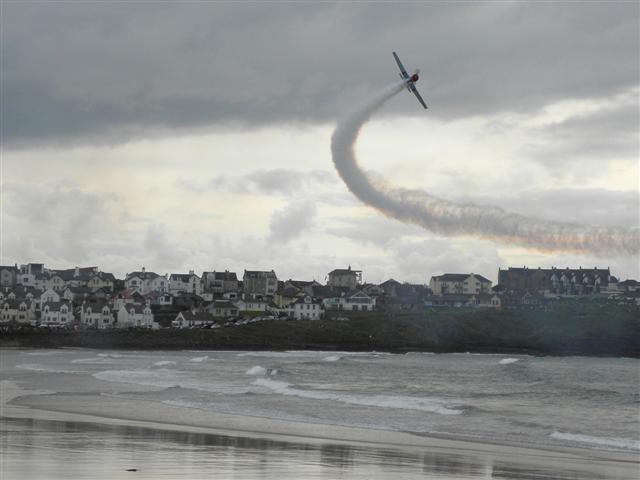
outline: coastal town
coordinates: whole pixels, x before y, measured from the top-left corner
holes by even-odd
[[[97,267],[78,267],[67,269],[49,269],[39,262],[0,267],[0,322],[4,327],[29,325],[33,327],[110,329],[119,328],[217,328],[267,320],[318,320],[324,318],[340,318],[356,312],[370,312],[419,311],[432,308],[502,309],[525,308],[542,308],[562,298],[603,298],[640,305],[640,282],[630,279],[621,281],[612,274],[609,268],[515,268],[499,269],[497,286],[483,275],[472,273],[446,273],[430,277],[429,284],[412,284],[390,279],[379,284],[363,283],[361,271],[350,267],[335,269],[328,273],[325,284],[312,280],[280,280],[274,270],[261,271],[245,270],[240,274],[228,270],[180,273],[160,274],[143,268],[129,273],[122,279]]]

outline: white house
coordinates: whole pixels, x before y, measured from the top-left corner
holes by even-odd
[[[60,302],[61,298],[61,294],[53,289],[48,289],[43,292],[40,296],[40,303],[43,304],[45,303]]]
[[[80,320],[83,325],[94,327],[100,329],[112,328],[115,322],[114,314],[106,303],[100,302],[98,303],[84,303],[80,308]]]
[[[330,272],[329,271],[327,285],[333,287],[346,287],[354,291],[361,284],[362,278],[362,271],[358,270],[352,270],[350,264],[347,269],[336,269]]]
[[[132,327],[149,328],[157,329],[159,326],[154,320],[153,313],[149,305],[131,304],[121,306],[117,314],[117,320],[116,327],[121,328],[128,328]]]
[[[215,300],[207,307],[207,311],[215,317],[233,317],[238,315],[238,307],[229,301],[227,300]]]
[[[483,293],[487,293],[491,291],[492,283],[491,281],[480,275],[472,273],[468,274],[456,274],[448,273],[438,276],[432,276],[429,285],[434,295],[442,296],[448,294],[462,294],[469,295]]]
[[[375,309],[376,303],[376,298],[369,295],[363,291],[358,291],[354,293],[325,298],[323,302],[326,309],[333,310],[362,311],[371,311]]]
[[[72,307],[70,303],[62,301],[63,302],[54,302],[44,303],[41,309],[40,320],[41,324],[56,326],[60,326],[72,324],[74,320],[74,316]]]
[[[162,292],[169,292],[169,281],[166,275],[162,276],[154,272],[147,272],[144,266],[141,271],[133,272],[126,275],[125,282],[125,287],[128,289],[134,289],[143,295],[151,291]]]
[[[293,318],[297,320],[318,320],[322,318],[324,314],[323,304],[321,300],[308,296],[300,297],[292,304],[293,310]]]
[[[212,314],[208,312],[197,312],[193,310],[180,312],[172,322],[172,326],[175,328],[180,328],[199,327],[213,324],[215,320]]]
[[[5,322],[14,321],[20,323],[30,323],[35,320],[35,303],[29,300],[12,300],[4,299],[0,307],[0,321]]]
[[[174,273],[169,276],[169,290],[171,294],[176,294],[184,292],[200,295],[202,290],[200,277],[196,276],[193,270],[190,270],[188,274],[178,274]]]
[[[233,302],[239,312],[263,312],[267,310],[268,305],[265,301],[257,300],[245,300],[241,299]]]

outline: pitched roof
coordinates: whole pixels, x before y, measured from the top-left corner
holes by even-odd
[[[189,282],[191,277],[194,276],[198,278],[199,278],[197,275],[193,274],[180,274],[172,273],[169,278],[172,280],[176,281],[180,281],[184,283],[188,283]]]
[[[245,270],[244,275],[250,278],[272,277],[275,277],[275,273],[273,270],[269,271],[254,271]]]
[[[353,270],[350,268],[346,269],[334,269],[333,271],[329,272],[329,275],[340,275],[351,274],[358,275],[356,274],[362,271],[358,270]]]
[[[237,274],[234,272],[224,271],[226,272],[213,272],[215,281],[216,280],[227,281],[237,281]]]
[[[152,280],[160,276],[157,273],[153,272],[143,271],[145,272],[139,271],[129,273],[126,276],[127,281],[130,278],[134,277],[134,276],[145,280],[149,279]]]

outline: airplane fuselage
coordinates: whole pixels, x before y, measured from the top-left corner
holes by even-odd
[[[414,73],[409,79],[411,83],[414,83],[418,81],[419,79],[419,77],[418,73]]]

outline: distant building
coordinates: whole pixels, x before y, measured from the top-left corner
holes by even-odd
[[[297,320],[318,320],[322,318],[324,314],[324,309],[322,301],[307,295],[299,298],[293,303],[292,307],[293,318]]]
[[[607,290],[611,276],[609,268],[605,269],[584,269],[580,267],[576,269],[567,268],[563,269],[553,267],[549,269],[531,269],[524,267],[522,268],[509,268],[505,270],[499,269],[498,276],[498,283],[502,291],[509,292],[519,291],[549,295],[588,295]]]
[[[339,294],[335,296],[326,298],[323,301],[324,305],[327,310],[367,311],[371,311],[375,309],[376,303],[376,298],[369,295],[362,291],[357,291],[355,292]]]
[[[115,316],[114,314],[106,302],[84,302],[79,309],[81,324],[99,329],[103,329],[112,328],[115,322]]]
[[[61,301],[63,302],[51,302],[43,303],[40,314],[40,324],[55,326],[71,325],[74,321],[74,317],[72,305],[70,302]]]
[[[449,294],[462,295],[470,295],[482,293],[487,293],[491,291],[492,283],[491,281],[480,275],[472,273],[468,274],[463,274],[448,273],[438,276],[432,276],[430,281],[429,286],[434,295],[440,296]]]
[[[161,292],[169,292],[169,281],[166,275],[162,276],[154,272],[147,272],[144,267],[139,271],[133,272],[126,275],[125,282],[125,288],[130,288],[135,289],[139,294],[144,295],[152,291]]]
[[[0,266],[0,287],[4,287],[13,288],[17,285],[17,275],[19,271],[17,265],[13,266]]]
[[[345,287],[351,290],[356,290],[362,281],[362,271],[358,270],[352,270],[350,265],[347,269],[336,269],[330,272],[329,271],[327,285],[331,287]]]
[[[239,288],[237,274],[226,270],[223,272],[204,272],[202,276],[203,289],[213,292],[215,294],[220,294],[238,292]]]
[[[274,271],[251,271],[245,270],[243,278],[243,292],[246,299],[256,299],[268,297],[272,297],[276,293],[278,286],[278,280]]]
[[[208,312],[215,317],[222,317],[224,318],[237,316],[239,312],[237,306],[227,300],[214,300],[207,308]]]
[[[116,326],[119,328],[128,328],[132,327],[157,329],[159,326],[154,320],[154,315],[149,305],[131,304],[121,306],[117,313],[117,321]]]
[[[175,328],[185,328],[200,327],[213,324],[215,320],[211,313],[193,310],[180,312],[172,322],[172,326]]]
[[[201,295],[201,279],[192,270],[187,274],[178,274],[174,273],[169,276],[169,292],[174,295],[181,293],[191,293],[197,295]]]

